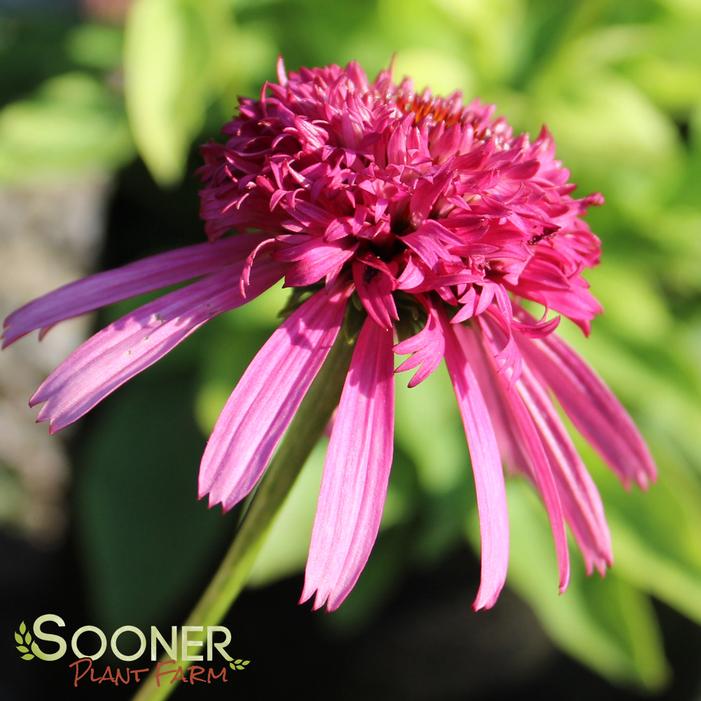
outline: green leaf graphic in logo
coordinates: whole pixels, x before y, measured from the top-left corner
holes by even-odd
[[[228,664],[232,670],[239,671],[243,670],[250,664],[250,660],[244,660],[240,658],[233,661]]]
[[[14,638],[17,644],[16,649],[21,653],[21,659],[26,660],[31,660],[35,658],[35,655],[31,652],[32,636],[31,634],[27,629],[25,622],[23,620],[19,626],[19,630],[14,633]]]

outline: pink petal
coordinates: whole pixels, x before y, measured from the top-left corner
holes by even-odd
[[[451,254],[448,250],[448,245],[458,243],[454,234],[436,220],[428,220],[414,231],[401,237],[401,241],[416,253],[423,262],[430,268],[435,268],[439,262],[460,264],[461,260],[458,256]]]
[[[250,284],[250,279],[252,268],[257,256],[266,248],[274,247],[276,241],[275,238],[267,238],[262,241],[251,250],[245,260],[240,278],[239,287],[242,294],[245,298],[247,289]]]
[[[98,273],[68,284],[32,301],[10,314],[4,321],[3,347],[7,346],[33,330],[46,329],[59,322],[94,310],[109,304],[213,272],[238,261],[245,259],[249,252],[262,240],[263,236],[246,234],[208,243],[194,245],[155,255],[112,270]]]
[[[564,515],[557,487],[549,461],[535,423],[526,405],[517,390],[518,380],[513,381],[502,373],[497,372],[494,359],[499,353],[498,345],[488,334],[490,329],[488,324],[483,324],[484,336],[487,346],[487,352],[499,380],[498,387],[502,393],[502,397],[510,417],[510,422],[537,489],[541,496],[549,518],[554,540],[559,570],[559,586],[561,593],[566,589],[569,581],[569,560]]]
[[[483,343],[477,332],[470,326],[460,327],[460,340],[468,356],[479,386],[491,388],[491,390],[483,394],[494,429],[501,456],[509,469],[526,476],[530,474],[528,463],[524,455],[513,427],[508,408],[502,397],[499,375],[495,371],[493,363],[487,356]]]
[[[610,537],[599,494],[551,404],[540,386],[536,385],[532,390],[538,401],[537,413],[544,425],[540,432],[556,482],[566,519],[584,556],[588,574],[595,568],[602,573],[612,560]],[[520,444],[506,403],[503,397],[499,378],[485,354],[482,344],[471,329],[465,328],[462,341],[467,345],[469,340],[469,355],[479,384],[495,388],[485,396],[497,437],[501,453],[509,467],[535,482],[529,463]],[[524,367],[523,382],[516,385],[520,388],[534,376],[528,367]]]
[[[452,326],[444,314],[441,319],[445,341],[445,357],[447,366],[456,394],[468,443],[475,483],[481,534],[481,584],[472,609],[491,608],[495,603],[504,584],[508,567],[509,545],[509,528],[503,471],[494,431],[485,401],[471,367],[468,354],[460,341],[460,334],[465,328]]]
[[[338,272],[345,262],[353,256],[356,246],[349,246],[346,240],[339,240],[328,242],[314,236],[299,235],[300,242],[292,244],[287,241],[285,246],[280,246],[276,254],[279,260],[287,262],[285,278],[285,286],[290,287],[312,285],[326,276],[332,276]]]
[[[399,355],[412,354],[394,372],[402,372],[417,368],[419,368],[409,382],[408,387],[414,387],[420,383],[436,370],[444,356],[445,350],[445,342],[438,312],[433,306],[427,303],[427,319],[424,327],[415,335],[395,345],[394,352]]]
[[[325,462],[322,483],[312,535],[301,601],[306,601],[316,592],[314,608],[318,609],[326,603],[329,612],[338,608],[356,583],[368,559],[379,529],[387,488],[393,453],[394,402],[392,331],[380,327],[369,317],[364,323],[355,349],[338,408]]]
[[[428,216],[436,201],[446,189],[454,175],[455,171],[448,167],[438,170],[432,180],[426,179],[420,179],[410,203],[410,216],[412,224],[416,227],[421,225]]]
[[[393,289],[393,281],[388,274],[381,270],[368,266],[361,262],[354,262],[352,266],[353,279],[360,300],[368,314],[378,325],[386,329],[392,328],[394,320],[398,320],[398,314],[392,293]]]
[[[424,283],[426,278],[424,272],[413,255],[409,255],[404,269],[397,281],[397,288],[403,290],[412,290],[419,287]]]
[[[126,315],[97,333],[72,353],[41,385],[30,400],[30,405],[46,402],[37,416],[39,421],[49,420],[52,434],[77,420],[124,383],[160,359],[202,325],[216,315],[239,306],[266,290],[282,276],[282,271],[278,264],[266,260],[258,266],[247,298],[242,296],[236,281],[242,265],[210,276],[155,300]]]
[[[560,338],[553,334],[540,340],[521,339],[520,345],[532,366],[547,382],[565,411],[580,432],[628,487],[633,479],[644,489],[656,476],[656,467],[644,440],[629,415],[614,394],[581,357]]]
[[[343,320],[349,289],[336,289],[332,291],[322,290],[316,293],[287,318],[255,356],[231,395],[217,421],[202,458],[199,477],[199,496],[209,495],[210,506],[221,502],[225,509],[230,509],[250,492],[266,468],[272,455],[334,342]]]
[[[530,369],[524,366],[522,377],[517,385],[519,393],[535,422],[552,469],[567,521],[584,557],[588,575],[596,568],[602,575],[612,562],[611,541],[600,495],[564,427],[545,390]]]
[[[276,67],[277,67],[277,72],[278,82],[284,87],[287,83],[287,75],[284,62],[282,55],[278,55]]]

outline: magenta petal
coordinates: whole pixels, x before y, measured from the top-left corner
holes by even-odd
[[[353,279],[361,302],[369,315],[377,324],[386,329],[392,328],[394,320],[398,320],[398,314],[393,296],[393,281],[386,272],[367,266],[361,262],[355,262],[352,266]]]
[[[487,406],[458,335],[464,328],[452,326],[446,317],[441,318],[445,340],[445,357],[447,366],[456,394],[468,443],[474,477],[481,533],[481,584],[472,608],[476,610],[493,607],[504,585],[508,566],[509,548],[509,529],[503,470],[494,431]]]
[[[415,226],[419,226],[428,216],[437,199],[445,190],[454,174],[454,169],[445,167],[438,171],[432,180],[424,179],[420,179],[415,191],[411,199],[410,208],[411,221]]]
[[[565,429],[546,392],[530,369],[524,366],[522,377],[518,384],[518,390],[536,425],[551,465],[567,521],[584,557],[588,575],[596,568],[602,575],[612,562],[611,540],[599,493]]]
[[[303,242],[279,248],[278,259],[287,263],[285,279],[285,285],[289,287],[312,285],[327,276],[332,277],[338,272],[345,262],[353,256],[356,247],[348,245],[347,241],[341,240],[328,242],[314,236],[300,236]]]
[[[412,354],[394,372],[402,372],[418,368],[416,372],[409,382],[408,387],[414,387],[420,383],[436,370],[444,356],[445,350],[445,342],[438,312],[434,306],[427,302],[427,319],[425,325],[418,333],[394,346],[394,352],[399,355]]]
[[[511,421],[510,413],[500,390],[501,380],[494,367],[494,363],[489,360],[482,342],[471,326],[460,327],[460,340],[469,358],[479,386],[490,388],[484,395],[503,461],[510,470],[528,476],[530,472],[528,464]]]
[[[117,388],[161,358],[208,320],[221,313],[239,306],[266,290],[283,275],[279,264],[266,261],[258,265],[247,297],[243,297],[236,282],[241,265],[213,275],[159,298],[120,318],[90,338],[78,348],[43,382],[30,401],[31,405],[45,402],[37,417],[39,421],[49,420],[52,434],[76,421]]]
[[[610,537],[599,493],[584,466],[544,389],[540,385],[530,369],[525,364],[521,379],[516,385],[536,424],[551,467],[566,519],[583,554],[588,574],[595,568],[602,573],[612,561]],[[503,381],[497,374],[486,356],[484,348],[473,331],[467,328],[462,331],[462,339],[467,348],[476,375],[481,385],[494,388],[486,397],[502,454],[510,467],[535,482],[529,460],[520,444],[518,433],[502,388]]]
[[[454,235],[444,226],[435,220],[428,220],[414,231],[401,237],[402,242],[412,250],[430,268],[437,266],[439,262],[448,263],[459,263],[461,258],[448,252],[449,245],[456,243]]]
[[[199,496],[209,495],[210,506],[221,502],[225,509],[231,508],[248,494],[255,485],[267,466],[273,453],[334,342],[343,320],[349,289],[332,291],[320,290],[290,315],[273,334],[251,362],[231,395],[218,419],[203,455],[199,476]]]
[[[210,243],[198,244],[155,255],[115,269],[98,273],[68,284],[32,301],[10,314],[4,321],[3,347],[7,346],[26,334],[37,329],[46,329],[59,322],[94,310],[106,305],[203,275],[245,259],[248,254],[264,237],[258,235],[242,235]]]
[[[580,432],[628,487],[633,479],[644,489],[656,476],[656,468],[646,444],[632,420],[615,395],[581,357],[560,338],[552,334],[541,340],[523,340],[520,345],[533,367],[547,382],[565,411]]]
[[[366,563],[378,533],[386,495],[393,452],[394,402],[392,331],[381,328],[369,317],[364,323],[354,352],[335,419],[324,467],[323,476],[311,541],[301,601],[306,601],[316,592],[314,608],[318,609],[326,603],[329,612],[338,608],[356,583]]]
[[[559,571],[559,588],[562,593],[567,588],[570,573],[569,556],[565,526],[564,512],[550,463],[536,426],[528,408],[517,390],[519,380],[514,381],[503,373],[497,371],[495,358],[499,353],[499,348],[495,341],[485,335],[484,342],[488,345],[485,349],[492,360],[494,372],[499,381],[497,383],[510,418],[510,423],[528,467],[528,473],[532,478],[541,497],[548,515],[555,545]],[[490,325],[485,324],[483,329],[488,330]],[[464,332],[463,327],[458,328]]]

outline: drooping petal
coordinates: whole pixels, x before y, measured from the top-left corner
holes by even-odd
[[[600,496],[592,480],[544,389],[530,369],[524,365],[523,375],[517,385],[517,389],[534,421],[548,456],[567,521],[584,557],[587,573],[591,574],[595,567],[602,575],[612,561],[611,540]]]
[[[274,333],[253,359],[231,395],[217,421],[204,453],[199,474],[199,496],[209,495],[210,506],[221,503],[225,509],[230,509],[251,491],[268,465],[273,453],[334,342],[343,320],[349,290],[336,287],[332,290],[320,290],[289,316]]]
[[[509,411],[500,391],[500,381],[493,362],[488,358],[481,338],[472,326],[461,326],[459,333],[461,342],[469,359],[479,386],[490,389],[483,393],[498,443],[500,454],[508,469],[514,472],[528,476],[530,470],[512,423]]]
[[[364,323],[354,351],[335,419],[325,463],[301,601],[306,601],[316,592],[314,608],[318,609],[325,604],[330,611],[338,608],[355,584],[366,563],[378,533],[386,494],[393,453],[394,401],[392,330],[381,328],[369,317]]]
[[[472,607],[476,610],[493,607],[504,584],[508,567],[509,541],[508,515],[502,466],[492,422],[480,388],[470,365],[470,361],[458,336],[463,327],[454,327],[443,314],[441,320],[445,340],[445,355],[446,363],[456,394],[468,443],[474,477],[480,524],[481,542],[481,585]]]
[[[602,573],[612,561],[610,537],[600,497],[598,491],[575,449],[545,391],[529,367],[525,363],[520,381],[516,386],[534,419],[549,460],[563,507],[565,517],[583,554],[588,574],[595,568]],[[500,385],[500,381],[486,355],[482,343],[472,329],[466,328],[463,333],[463,342],[467,345],[474,371],[481,385],[494,388],[485,397],[487,401],[502,455],[510,468],[535,482],[530,463],[523,450]]]
[[[246,298],[241,294],[236,275],[241,269],[241,264],[225,271],[217,273],[157,299],[129,313],[100,331],[75,350],[41,385],[30,400],[30,405],[45,403],[38,415],[38,421],[50,421],[50,433],[58,431],[77,420],[124,383],[160,359],[202,325],[220,313],[238,307],[266,290],[283,275],[280,265],[268,260],[258,264]]]
[[[542,499],[548,515],[555,545],[559,572],[559,588],[562,593],[567,588],[570,573],[569,560],[564,514],[553,472],[540,436],[528,408],[518,392],[518,385],[520,379],[513,381],[502,372],[498,372],[494,359],[499,354],[499,345],[491,334],[496,331],[496,327],[485,322],[481,327],[483,341],[486,345],[487,354],[493,363],[495,375],[498,379],[497,386],[502,393],[503,400],[509,414],[511,424],[523,455],[528,464],[530,474]]]
[[[7,346],[33,330],[47,329],[57,323],[122,300],[213,272],[224,267],[245,259],[249,253],[264,238],[259,235],[240,235],[210,243],[198,244],[155,255],[115,269],[94,274],[61,287],[34,300],[13,312],[4,320],[3,347]]]
[[[541,375],[550,387],[565,411],[580,432],[628,487],[634,479],[643,489],[656,478],[656,467],[645,442],[627,412],[613,393],[600,378],[572,348],[556,335],[552,334],[541,340],[522,339],[520,345],[535,371]]]
[[[262,241],[251,250],[245,260],[240,277],[239,286],[241,293],[244,297],[247,295],[247,289],[250,283],[251,272],[256,259],[264,249],[274,247],[275,242],[275,238],[267,238]]]

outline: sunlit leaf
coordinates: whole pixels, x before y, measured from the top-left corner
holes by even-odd
[[[68,173],[109,170],[129,160],[133,152],[122,107],[105,83],[83,73],[71,73],[49,80],[31,97],[8,105],[0,111],[0,182],[25,182],[59,178]]]
[[[544,74],[531,104],[531,128],[537,128],[539,122],[545,122],[555,135],[559,154],[573,171],[584,176],[608,197],[616,198],[618,206],[626,209],[642,201],[646,207],[668,194],[680,178],[682,162],[677,130],[671,119],[658,110],[634,85],[617,77],[611,73],[590,71],[587,65],[578,70],[568,69],[569,64],[563,60],[563,65],[551,74]]]
[[[573,556],[573,572],[568,590],[559,597],[557,593],[557,570],[554,558],[554,547],[543,509],[528,486],[523,481],[513,480],[508,483],[509,510],[511,522],[511,550],[509,583],[533,608],[545,630],[562,649],[615,682],[638,685],[649,690],[659,689],[667,682],[669,673],[655,616],[649,600],[613,571],[604,578],[585,576],[580,557]]]
[[[646,493],[639,490],[625,491],[589,447],[580,442],[579,448],[600,489],[612,531],[616,573],[641,590],[652,594],[701,624],[701,540],[697,537],[701,530],[701,480],[693,473],[679,465],[680,457],[670,451],[659,448],[655,451],[658,460],[659,476],[657,481]]]
[[[204,2],[197,0],[137,0],[129,14],[126,31],[124,60],[126,104],[131,126],[138,149],[156,179],[163,184],[173,183],[181,177],[192,138],[202,127],[206,111],[220,78],[218,65],[220,53],[226,46],[231,23],[229,4],[223,0]]]
[[[399,373],[397,387],[397,406],[396,437],[416,461],[419,479],[425,491],[444,493],[454,486],[465,482],[469,475],[469,464],[465,440],[461,434],[459,415],[453,391],[445,368],[442,364],[435,373],[413,389],[406,386],[413,373]]]

